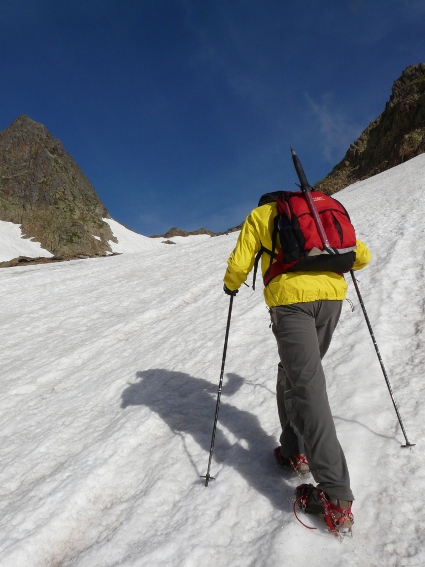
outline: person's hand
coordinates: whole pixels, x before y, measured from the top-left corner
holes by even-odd
[[[239,291],[238,289],[233,291],[231,290],[224,284],[223,289],[223,290],[227,295],[231,296],[235,296],[238,292]]]

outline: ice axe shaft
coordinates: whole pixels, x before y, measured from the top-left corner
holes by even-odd
[[[308,182],[304,171],[300,161],[295,151],[291,148],[291,152],[293,161],[300,183],[300,187],[305,197],[312,216],[316,225],[320,237],[325,250],[330,254],[334,254],[334,252],[330,245],[325,231],[313,199],[311,194],[312,188]]]

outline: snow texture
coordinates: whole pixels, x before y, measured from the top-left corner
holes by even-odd
[[[134,232],[128,229],[118,222],[110,218],[103,218],[104,222],[108,223],[112,231],[113,235],[117,238],[118,242],[109,241],[112,251],[118,253],[135,253],[154,248],[158,245],[161,241],[144,236]]]
[[[333,342],[324,362],[330,400],[339,438],[346,454],[356,498],[354,536],[340,543],[309,515],[301,518],[318,529],[310,532],[295,520],[292,509],[293,493],[300,480],[277,467],[272,456],[280,434],[275,399],[277,351],[261,292],[242,287],[234,302],[221,406],[211,474],[217,478],[206,489],[201,478],[207,467],[229,301],[222,291],[222,276],[238,233],[213,238],[193,237],[180,246],[154,245],[132,254],[54,264],[19,267],[1,270],[1,341],[2,395],[0,399],[0,566],[13,567],[79,566],[266,567],[301,565],[334,567],[417,566],[425,565],[425,459],[421,444],[425,434],[424,276],[425,155],[346,189],[337,195],[350,212],[360,238],[370,246],[373,259],[357,278],[410,441],[418,444],[410,449],[400,448],[404,440],[352,283],[348,285],[355,312],[346,301]]]
[[[36,242],[31,239],[24,239],[21,230],[21,225],[15,224],[10,222],[0,221],[0,262],[7,261],[21,256],[25,256],[34,258],[39,257],[52,257],[53,254],[42,248],[40,243]],[[118,243],[110,241],[112,252],[123,253],[134,253],[154,248],[163,242],[161,240],[151,239],[147,237],[136,233],[125,227],[113,219],[102,219],[109,224],[114,235],[117,239]],[[100,240],[100,237],[93,235],[93,238]]]
[[[50,252],[42,248],[40,243],[36,242],[31,239],[24,239],[21,230],[21,225],[12,223],[13,222],[0,221],[0,262],[8,261],[20,256],[35,257],[49,257],[53,256]]]

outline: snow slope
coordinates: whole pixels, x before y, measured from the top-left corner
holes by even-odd
[[[412,449],[399,448],[404,441],[352,284],[348,293],[356,307],[353,314],[347,302],[324,364],[337,431],[349,465],[356,499],[354,537],[339,543],[318,524],[318,531],[307,530],[295,520],[292,510],[293,491],[300,481],[276,467],[272,452],[278,441],[279,427],[274,390],[277,354],[261,292],[243,287],[234,302],[222,400],[211,473],[217,478],[206,489],[199,477],[206,472],[229,301],[222,291],[222,275],[238,234],[195,240],[181,246],[162,246],[127,255],[66,263],[20,267],[1,271],[1,341],[2,395],[0,399],[0,563],[1,567],[96,566],[244,567],[249,566],[417,566],[425,564],[425,460],[421,444],[425,434],[424,381],[424,277],[425,155],[349,188],[337,195],[349,210],[361,238],[370,246],[374,260],[357,278],[410,440],[418,444]]]
[[[117,239],[118,243],[109,240],[109,243],[113,252],[122,253],[135,253],[154,248],[160,245],[161,249],[164,242],[170,240],[176,245],[183,246],[191,245],[196,242],[198,244],[203,241],[212,238],[208,235],[204,234],[199,235],[179,236],[172,237],[171,239],[163,238],[150,238],[134,232],[113,219],[104,218],[103,220],[109,224],[114,235]]]
[[[49,257],[53,256],[50,252],[42,248],[40,243],[22,237],[21,225],[12,223],[13,222],[0,221],[0,262],[7,261],[20,256],[35,257]]]
[[[40,243],[27,239],[22,238],[20,225],[9,222],[0,221],[0,262],[7,261],[20,256],[34,257],[51,257],[54,255],[42,248]],[[110,241],[111,248],[113,252],[124,253],[133,253],[155,248],[163,242],[158,239],[152,239],[134,232],[112,219],[102,219],[110,225],[112,232],[119,242],[117,243]],[[99,239],[99,237],[93,237]]]
[[[161,241],[144,236],[134,232],[128,229],[118,222],[110,218],[104,218],[103,220],[108,223],[114,235],[117,239],[118,243],[111,241],[109,243],[113,252],[122,253],[133,253],[138,252],[156,247]]]

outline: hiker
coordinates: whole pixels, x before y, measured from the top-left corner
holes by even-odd
[[[282,273],[276,264],[279,260],[280,239],[276,235],[276,218],[279,210],[276,198],[280,193],[272,193],[262,197],[258,206],[247,217],[240,234],[235,248],[230,256],[224,279],[224,292],[229,295],[235,295],[253,267],[256,255],[262,252],[261,263],[262,274],[265,278],[264,297],[269,310],[280,359],[277,377],[277,403],[282,432],[280,439],[281,445],[275,449],[274,454],[279,464],[292,469],[299,474],[311,473],[317,483],[316,487],[304,484],[297,488],[296,497],[303,500],[303,510],[308,513],[317,514],[326,520],[331,508],[334,519],[332,531],[345,532],[350,531],[353,520],[351,505],[354,497],[350,487],[350,478],[344,454],[338,440],[327,396],[325,377],[321,361],[327,351],[340,316],[343,301],[346,297],[347,284],[342,274],[331,271],[296,271],[296,266],[291,265],[290,271]],[[353,238],[355,258],[352,268],[358,270],[366,266],[370,259],[370,253],[365,244],[356,239],[353,228]],[[314,192],[315,200],[331,199],[318,192]]]

